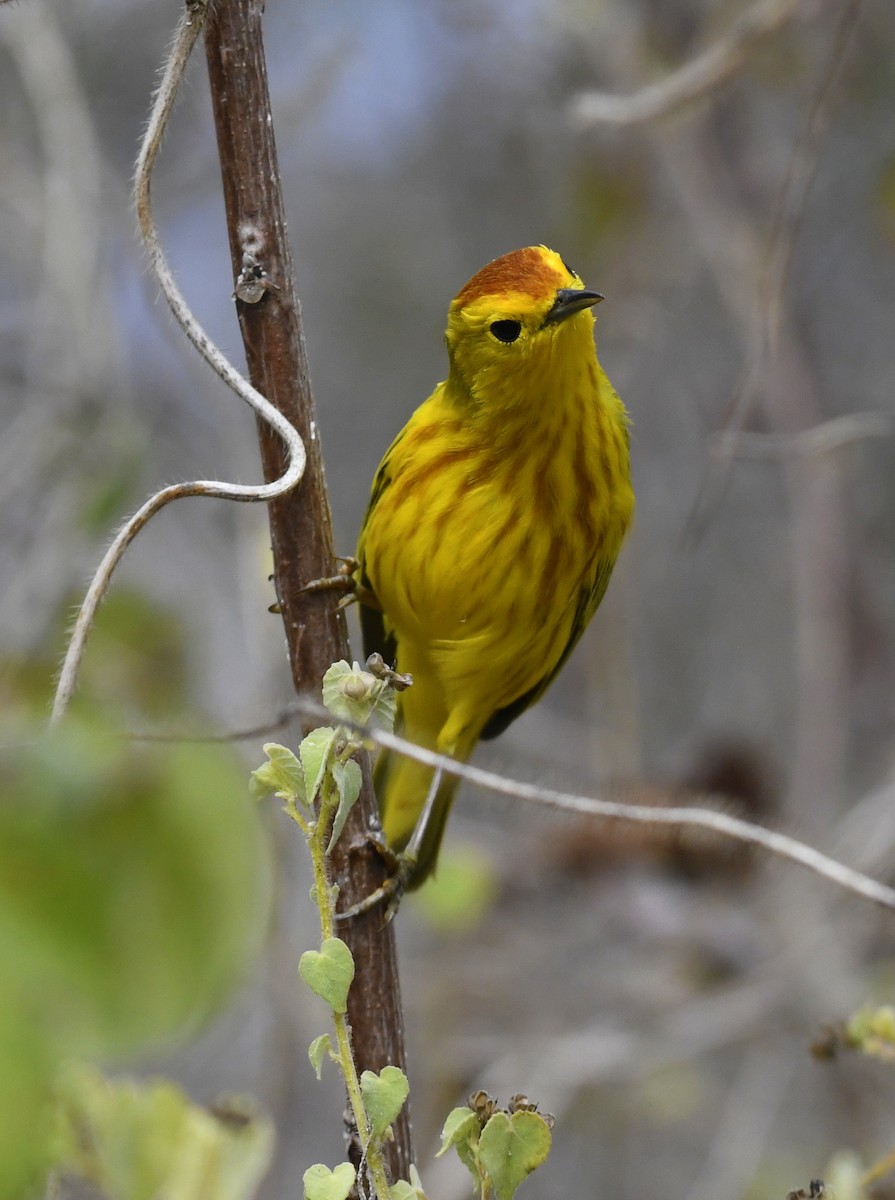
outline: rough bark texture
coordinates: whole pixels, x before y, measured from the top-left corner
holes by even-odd
[[[221,165],[234,277],[238,277],[248,252],[273,285],[256,304],[236,301],[251,381],[292,423],[304,438],[309,462],[299,487],[269,506],[277,594],[281,607],[296,692],[318,696],[322,675],[333,661],[350,657],[346,628],[333,592],[301,593],[301,587],[309,580],[333,574],[335,568],[331,521],[290,248],[287,239],[262,40],[263,0],[218,0],[206,32],[206,51]],[[338,931],[353,952],[357,972],[348,1005],[358,1068],[378,1071],[389,1063],[404,1067],[403,1027],[392,926],[384,926],[381,908],[342,925]],[[333,871],[341,890],[341,907],[352,905],[382,883],[385,867],[367,844],[367,830],[379,827],[368,762],[364,764],[363,791],[334,856]],[[396,1140],[388,1149],[393,1178],[407,1178],[412,1156],[410,1122],[406,1107],[395,1128]],[[265,478],[272,480],[283,472],[283,449],[279,440],[263,423],[258,425]]]

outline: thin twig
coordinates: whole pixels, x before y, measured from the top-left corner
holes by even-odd
[[[156,96],[136,166],[135,197],[138,219],[154,274],[186,336],[223,381],[279,434],[285,443],[289,467],[279,479],[267,484],[243,485],[211,480],[202,480],[172,485],[157,492],[118,531],[96,571],[75,622],[56,689],[50,724],[61,721],[75,688],[80,664],[97,609],[107,590],[113,572],[130,543],[154,515],[173,500],[195,495],[246,502],[267,502],[291,490],[301,479],[306,461],[304,445],[296,430],[265,398],[244,379],[202,329],[180,292],[163,252],[152,213],[150,197],[151,174],[184,71],[207,14],[207,5],[197,2],[181,18]]]
[[[744,432],[733,429],[724,429],[709,436],[709,455],[726,460],[733,458],[764,460],[777,460],[792,457],[807,457],[825,454],[856,441],[872,438],[890,437],[895,435],[895,414],[868,412],[840,416],[800,432],[791,434]]]
[[[151,731],[142,731],[125,735],[132,740],[168,744],[184,743],[197,745],[204,744],[227,744],[261,738],[286,727],[292,719],[304,712],[300,703],[296,701],[286,703],[274,717],[258,722],[254,725],[219,734],[211,733],[188,734]]]
[[[363,727],[343,719],[340,724],[353,729],[381,747],[392,750],[484,789],[556,809],[604,818],[647,824],[697,828],[761,848],[804,867],[850,892],[895,910],[895,889],[883,884],[794,838],[722,812],[693,805],[660,808],[581,796],[511,779],[421,747],[393,733]],[[333,717],[321,703],[308,697],[299,697],[293,702],[292,709],[314,720],[331,721]],[[708,795],[693,797],[709,803],[724,798]],[[157,740],[164,736],[136,734],[136,738]],[[172,735],[171,740],[182,740],[182,735]]]
[[[790,160],[775,212],[759,295],[760,312],[764,318],[768,351],[773,354],[782,319],[782,300],[800,227],[820,159],[820,152],[839,93],[838,87],[849,45],[855,30],[863,0],[846,0],[835,27],[831,49],[822,76]]]
[[[760,0],[733,22],[729,30],[707,49],[657,83],[626,96],[594,90],[580,93],[571,104],[571,117],[580,128],[599,124],[628,125],[643,123],[666,116],[699,99],[728,81],[743,69],[750,53],[758,46],[794,18],[800,6],[800,0]]]
[[[838,94],[838,84],[848,45],[855,28],[862,0],[847,0],[838,20],[826,66],[793,151],[774,211],[773,225],[767,241],[762,272],[758,283],[755,308],[756,316],[742,372],[728,405],[724,423],[724,433],[734,433],[742,429],[778,344],[783,317],[783,300],[797,238],[810,189],[816,174],[821,148]],[[694,542],[701,537],[728,483],[732,458],[715,453],[713,462],[706,465],[690,518],[689,533]]]
[[[759,846],[778,856],[794,862],[860,896],[895,910],[895,889],[870,878],[788,835],[773,831],[725,813],[689,806],[659,808],[589,798],[508,779],[489,771],[463,763],[417,746],[395,735],[379,731],[367,731],[368,736],[383,747],[396,750],[422,763],[442,770],[485,789],[560,810],[640,823],[699,828],[752,845]],[[322,706],[313,704],[318,714]]]

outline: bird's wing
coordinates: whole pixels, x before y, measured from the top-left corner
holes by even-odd
[[[383,613],[367,571],[365,557],[365,537],[370,517],[383,494],[392,483],[391,460],[394,451],[405,435],[406,427],[398,435],[384,455],[374,478],[370,499],[359,534],[356,556],[358,561],[357,580],[358,586],[357,593],[360,604],[360,619],[365,657],[378,652],[390,666],[395,666],[397,655],[397,644],[393,633],[386,630]]]
[[[603,559],[597,561],[593,575],[580,589],[568,640],[558,659],[548,667],[545,673],[532,688],[504,707],[495,711],[487,721],[480,736],[482,740],[489,740],[501,734],[524,711],[539,699],[563,667],[601,601],[606,590],[614,565],[614,560]]]

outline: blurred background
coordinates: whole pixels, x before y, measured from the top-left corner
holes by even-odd
[[[550,695],[475,759],[515,778],[659,805],[717,792],[730,810],[786,829],[882,879],[895,875],[895,12],[886,0],[738,3],[703,0],[452,0],[334,3],[267,5],[266,36],[277,138],[338,548],[351,553],[375,466],[394,434],[446,371],[442,334],[448,301],[485,261],[521,245],[546,242],[607,298],[597,311],[600,358],[631,413],[637,521],[601,610]],[[820,1064],[808,1052],[822,1025],[893,991],[895,943],[891,918],[801,872],[713,843],[584,823],[464,789],[449,827],[444,876],[461,890],[406,903],[398,923],[418,1161],[430,1197],[466,1195],[464,1169],[430,1159],[444,1114],[475,1088],[526,1093],[558,1116],[551,1161],[524,1186],[524,1195],[782,1196],[824,1172],[834,1150],[851,1147],[871,1159],[891,1148],[894,1082],[881,1066],[848,1058]],[[0,689],[9,741],[44,714],[67,623],[114,527],[154,489],[179,479],[259,479],[254,421],[187,349],[146,271],[128,191],[133,161],[178,8],[122,0],[31,0],[0,11]],[[259,507],[194,500],[169,507],[138,539],[120,570],[84,664],[83,696],[133,729],[229,732],[274,722],[291,695],[282,631],[272,615],[266,513]],[[333,1078],[316,1085],[304,1054],[324,1015],[297,989],[296,960],[314,936],[302,850],[286,820],[269,813],[277,898],[265,957],[222,1017],[203,1035],[139,1065],[178,1077],[198,1099],[251,1090],[276,1117],[279,1150],[262,1197],[297,1196],[305,1166],[341,1158],[341,1097]],[[211,336],[242,364],[213,131],[201,52],[191,66],[154,180],[157,222],[179,282]],[[638,122],[598,120],[582,93],[631,94],[665,79],[757,11],[768,27],[696,101]],[[247,773],[269,735],[241,742]]]

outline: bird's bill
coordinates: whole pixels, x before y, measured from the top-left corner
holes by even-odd
[[[602,294],[586,289],[562,288],[557,290],[554,303],[544,319],[544,324],[558,323],[585,309],[595,305],[605,298]]]

